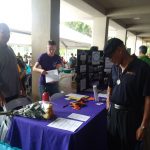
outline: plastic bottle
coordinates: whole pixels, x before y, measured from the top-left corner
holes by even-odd
[[[46,91],[44,91],[42,95],[42,101],[49,101],[49,93]]]
[[[98,94],[97,89],[97,85],[93,85],[94,98],[96,102],[99,102]]]
[[[42,95],[42,107],[44,111],[46,111],[49,104],[49,93],[45,90]]]

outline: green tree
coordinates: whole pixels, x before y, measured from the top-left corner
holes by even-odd
[[[91,37],[92,35],[92,30],[90,26],[80,21],[73,21],[69,22],[65,22],[65,25],[74,30],[86,35]]]

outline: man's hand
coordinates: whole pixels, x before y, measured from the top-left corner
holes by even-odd
[[[145,129],[141,127],[139,127],[136,132],[136,140],[140,141],[143,140],[144,134]]]
[[[136,139],[138,140],[142,140],[144,136],[145,127],[146,129],[148,125],[150,120],[150,96],[146,96],[145,98],[144,111],[143,118],[141,124],[141,126],[137,129],[136,134]]]
[[[42,75],[46,75],[47,73],[45,70],[41,70],[41,73]]]

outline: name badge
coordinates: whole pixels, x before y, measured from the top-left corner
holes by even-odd
[[[121,82],[120,79],[119,79],[116,81],[116,82],[118,86]]]

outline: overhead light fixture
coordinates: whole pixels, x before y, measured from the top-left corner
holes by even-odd
[[[142,18],[138,17],[136,17],[132,19],[136,20],[140,20]]]

